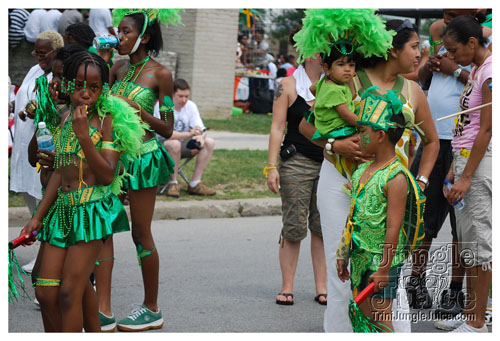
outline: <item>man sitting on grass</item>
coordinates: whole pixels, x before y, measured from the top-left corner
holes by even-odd
[[[182,158],[186,158],[192,156],[196,156],[196,162],[193,175],[187,189],[188,193],[194,195],[215,195],[216,191],[205,186],[201,181],[202,176],[212,156],[215,144],[214,139],[204,136],[205,128],[196,104],[193,101],[189,100],[190,90],[189,84],[183,79],[177,79],[174,83],[173,87],[174,91],[173,97],[174,107],[174,130],[171,137],[162,143],[176,164],[174,171],[168,184],[167,192],[167,196],[179,197],[180,186],[177,180],[178,166]],[[158,104],[154,110],[158,110]]]

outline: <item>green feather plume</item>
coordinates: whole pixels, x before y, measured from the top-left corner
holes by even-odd
[[[392,45],[392,38],[396,33],[393,31],[387,31],[384,24],[385,22],[382,18],[376,15],[374,9],[307,9],[305,12],[305,17],[302,21],[303,25],[302,29],[294,35],[295,46],[299,54],[298,63],[304,62],[305,58],[314,57],[316,53],[321,53],[329,56],[332,44],[342,42],[348,42],[354,46],[355,50],[366,58],[374,55],[387,58],[387,54]]]
[[[175,25],[179,24],[183,25],[181,21],[180,12],[184,11],[184,9],[131,9],[129,8],[125,9],[115,9],[112,11],[113,21],[112,19],[113,26],[117,27],[121,21],[125,16],[130,15],[136,13],[144,13],[148,18],[148,24],[151,25],[154,21],[158,20],[163,23],[167,28],[169,24]]]
[[[142,144],[142,140],[145,134],[145,130],[150,128],[147,123],[142,122],[137,114],[138,110],[129,105],[126,101],[118,97],[110,95],[106,96],[101,96],[102,99],[98,105],[98,112],[101,117],[107,113],[111,114],[112,116],[113,131],[116,136],[116,140],[123,151],[134,155],[139,153]]]
[[[120,147],[121,151],[126,153],[129,157],[133,157],[139,153],[143,144],[142,141],[145,134],[145,130],[149,130],[149,125],[139,119],[138,110],[129,105],[126,101],[118,97],[108,94],[101,96],[97,105],[99,117],[103,117],[108,113],[112,115],[113,133],[116,141]],[[131,175],[126,172],[119,161],[115,177],[110,187],[112,192],[116,194],[122,193],[121,186],[124,178]]]

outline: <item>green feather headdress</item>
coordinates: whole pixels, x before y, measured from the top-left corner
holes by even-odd
[[[371,91],[376,89],[380,90],[377,86],[372,86],[365,91],[361,96],[361,100],[359,108],[358,119],[356,123],[360,125],[367,125],[372,127],[377,130],[382,130],[386,131],[390,128],[411,128],[412,122],[405,122],[405,124],[401,125],[391,120],[392,116],[401,113],[403,106],[395,92],[391,90],[388,90],[385,96],[380,96],[376,95]]]
[[[301,30],[294,35],[295,46],[299,54],[298,63],[304,62],[305,58],[314,57],[316,53],[321,53],[326,56],[330,55],[332,45],[340,51],[343,55],[347,55],[351,53],[355,50],[366,58],[374,55],[387,58],[387,54],[392,45],[392,38],[396,33],[393,31],[387,31],[384,25],[385,21],[375,14],[375,9],[307,9],[305,12],[305,17],[302,21],[303,26]],[[349,51],[345,45],[351,45],[353,50]]]
[[[182,24],[181,19],[179,13],[185,9],[145,9],[115,9],[112,11],[113,19],[113,26],[118,26],[121,21],[125,16],[140,13],[144,14],[145,18],[144,26],[140,35],[142,37],[146,30],[148,26],[152,25],[154,22],[158,21],[162,23],[167,27],[171,24],[176,26],[178,23]]]

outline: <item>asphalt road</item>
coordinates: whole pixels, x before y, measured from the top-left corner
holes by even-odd
[[[314,285],[310,254],[309,237],[303,242],[295,282],[295,306],[280,306],[275,304],[275,297],[281,287],[281,277],[278,260],[278,241],[281,225],[281,216],[217,219],[163,220],[153,222],[153,231],[160,256],[160,283],[159,304],[165,320],[164,328],[154,332],[312,332],[323,333],[323,316],[325,308],[314,301]],[[129,233],[115,234],[115,266],[113,275],[112,307],[116,318],[125,317],[131,310],[131,304],[142,302],[142,284],[134,246]],[[39,310],[35,304],[22,298],[19,302],[9,304],[8,332],[43,332],[43,327]],[[25,264],[33,258],[38,248],[34,246],[16,249],[20,264]],[[412,332],[439,332],[433,326],[433,322],[418,321],[412,325]],[[447,222],[436,243],[438,247],[451,239],[450,228]],[[20,228],[10,227],[9,239],[17,236]]]

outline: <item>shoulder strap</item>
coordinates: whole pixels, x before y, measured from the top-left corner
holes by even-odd
[[[368,77],[365,71],[366,70],[360,70],[357,72],[359,80],[361,83],[361,88],[358,90],[357,88],[358,93],[366,91],[366,90],[372,86],[371,80]]]
[[[363,92],[365,91],[373,85],[371,81],[368,76],[364,70],[359,70],[357,73],[362,86],[359,92]],[[405,103],[406,99],[402,96],[401,92],[403,88],[404,82],[404,78],[400,75],[398,75],[395,83],[392,89],[394,91],[399,92],[402,102]]]

